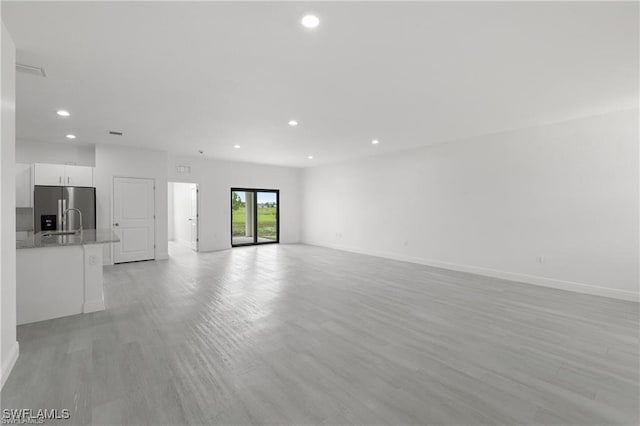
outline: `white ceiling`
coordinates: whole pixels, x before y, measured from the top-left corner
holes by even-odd
[[[287,3],[127,2],[15,3],[2,1],[3,19],[18,46],[18,62],[47,68],[48,78],[17,74],[17,139],[46,142],[64,142],[67,132],[79,136],[73,143],[112,143],[156,148],[194,156],[202,148],[204,156],[301,167],[421,146],[491,132],[524,127],[638,106],[638,3]],[[298,21],[307,11],[319,15],[322,24],[315,30],[304,29]],[[73,114],[65,120],[54,113],[61,107]],[[107,129],[124,131],[124,137],[108,136]],[[286,125],[291,118],[301,123],[296,129]],[[374,137],[382,142],[375,147],[369,143]]]

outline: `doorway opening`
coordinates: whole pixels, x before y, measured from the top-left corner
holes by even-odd
[[[261,189],[231,188],[231,243],[232,247],[248,245],[279,243],[279,190],[273,189]]]
[[[198,200],[199,190],[197,184],[191,183],[168,182],[168,238],[171,251],[189,249],[195,251],[199,251],[199,209]]]

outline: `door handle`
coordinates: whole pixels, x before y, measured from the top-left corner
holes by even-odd
[[[56,230],[62,230],[63,225],[62,216],[63,213],[62,200],[57,200],[57,207],[58,207],[57,211]]]
[[[66,230],[69,229],[68,217],[64,217],[66,213],[68,216],[67,207],[67,200],[63,198],[62,201],[62,230]],[[63,219],[67,219],[66,221]]]
[[[59,184],[62,184],[62,176],[59,176]]]
[[[67,177],[67,184],[70,184],[70,177]]]
[[[114,227],[118,227],[119,225],[119,223],[114,223],[114,225],[113,223]]]

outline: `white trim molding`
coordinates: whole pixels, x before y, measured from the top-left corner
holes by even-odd
[[[0,376],[0,390],[4,386],[18,358],[19,354],[19,344],[16,340],[8,353],[7,359],[2,363],[2,368]]]
[[[85,301],[83,304],[83,313],[89,313],[101,311],[105,310],[105,305],[104,300],[94,300],[92,301]]]
[[[302,243],[305,244],[385,258],[451,270],[523,283],[536,285],[579,293],[636,302],[640,302],[640,293],[602,287],[583,283],[511,272],[491,269],[469,265],[462,265],[438,260],[418,258],[391,253],[365,250],[325,243],[308,241]]]

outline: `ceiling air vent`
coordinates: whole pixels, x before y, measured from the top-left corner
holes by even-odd
[[[111,135],[118,136],[123,136],[123,132],[119,131],[109,131],[107,132]]]
[[[16,71],[37,76],[43,77],[47,77],[47,74],[44,68],[40,67],[34,66],[18,63],[16,63]]]

